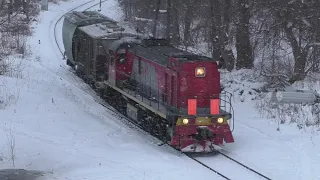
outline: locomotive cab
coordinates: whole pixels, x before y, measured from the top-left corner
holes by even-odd
[[[166,92],[177,92],[172,95],[168,101],[169,103],[171,99],[170,105],[175,107],[179,112],[179,114],[189,116],[205,116],[210,115],[214,116],[218,113],[220,113],[220,108],[219,104],[220,98],[220,73],[218,70],[218,66],[217,62],[210,59],[210,58],[194,55],[190,56],[175,56],[170,58],[168,67],[174,72],[166,79],[169,83],[170,89]],[[218,105],[213,106],[215,102]]]
[[[131,67],[132,65],[132,61],[127,57],[128,55],[128,44],[124,43],[126,44],[121,44],[117,49],[115,53],[115,57],[116,75],[116,79],[121,81],[128,80],[130,77],[132,69]]]
[[[176,99],[176,103],[171,103],[171,105],[175,107],[179,115],[174,128],[175,132],[171,140],[171,145],[178,145],[185,148],[186,152],[188,148],[195,148],[194,146],[195,142],[199,142],[205,149],[207,141],[216,145],[222,145],[224,140],[227,143],[232,143],[234,140],[230,129],[229,122],[231,118],[231,108],[231,102],[223,98],[222,95],[220,85],[220,73],[218,70],[218,63],[209,58],[195,55],[183,56],[176,56],[169,59],[169,68],[173,71],[177,72],[177,84],[174,88],[174,76],[171,84],[172,92],[177,92],[175,97],[171,98]]]

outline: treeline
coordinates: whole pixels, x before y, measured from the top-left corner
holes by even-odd
[[[20,54],[22,58],[23,58],[31,53],[30,49],[27,45],[27,36],[32,35],[31,23],[40,12],[39,0],[0,0],[0,75],[5,74],[12,73],[16,73],[18,66],[13,60],[10,55]]]
[[[304,79],[309,72],[319,72],[320,20],[320,1],[314,0],[200,0],[118,0],[125,13],[125,18],[136,26],[139,31],[146,33],[158,38],[166,38],[176,45],[180,45],[186,48],[188,47],[207,48],[213,58],[218,59],[223,58],[225,62],[225,66],[228,70],[246,68],[260,67],[261,75],[273,77],[278,76],[285,77],[291,84],[295,81]]]
[[[39,0],[2,0],[0,3],[0,34],[1,38],[0,45],[0,59],[2,59],[9,55],[15,53],[24,54],[26,49],[25,50],[26,40],[25,36],[30,36],[32,33],[30,24],[39,13],[40,11]]]
[[[0,0],[0,10],[1,16],[2,18],[6,17],[7,18],[7,22],[11,22],[12,18],[18,15],[18,14],[23,15],[21,14],[25,15],[25,19],[28,20],[30,19],[30,16],[33,17],[37,15],[38,15],[40,9],[39,8],[40,0]]]

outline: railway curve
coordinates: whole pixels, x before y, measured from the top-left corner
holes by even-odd
[[[221,173],[226,174],[228,174],[228,179],[236,180],[240,180],[244,178],[242,177],[246,177],[246,179],[259,180],[271,180],[271,178],[270,178],[248,166],[229,156],[222,152],[218,151],[215,152],[215,153],[207,155],[188,155],[195,159],[201,162],[210,167],[215,167],[215,169]]]

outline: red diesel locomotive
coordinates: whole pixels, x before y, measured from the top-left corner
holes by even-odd
[[[77,73],[86,82],[96,89],[107,102],[153,135],[162,139],[173,147],[185,152],[206,152],[214,150],[213,145],[222,145],[224,140],[227,143],[235,142],[230,127],[232,117],[231,95],[221,90],[220,85],[220,75],[217,62],[207,57],[198,55],[175,48],[163,39],[143,38],[140,34],[129,33],[116,22],[96,12],[69,12],[65,17],[63,28],[63,37],[67,59],[67,64],[73,67]]]

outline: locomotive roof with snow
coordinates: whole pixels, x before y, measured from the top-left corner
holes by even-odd
[[[215,61],[214,59],[179,49],[170,44],[168,40],[164,39],[157,39],[153,38],[143,39],[138,39],[130,37],[125,37],[120,39],[113,42],[110,48],[115,51],[121,46],[123,48],[127,47],[131,52],[138,56],[155,62],[161,65],[168,66],[169,57],[177,58],[181,62],[204,61]]]
[[[65,18],[69,20],[72,24],[76,25],[79,29],[91,37],[95,39],[119,39],[119,37],[124,37],[122,36],[131,37],[137,37],[142,35],[140,34],[139,34],[132,30],[131,29],[120,26],[117,21],[115,21],[106,16],[95,11],[86,11],[80,12],[74,11],[65,15]]]
[[[199,55],[186,51],[177,48],[171,45],[167,40],[163,39],[145,39],[138,43],[134,43],[130,44],[130,49],[132,49],[137,55],[154,61],[158,63],[163,65],[167,65],[168,63],[169,58],[168,57],[178,58],[180,62],[197,61],[214,61],[210,58],[205,56]]]
[[[204,61],[216,61],[212,59],[211,58],[193,53],[179,49],[170,44],[166,39],[156,39],[152,38],[146,39],[139,39],[127,37],[125,37],[115,41],[111,44],[111,49],[115,51],[116,50],[121,46],[123,48],[127,47],[131,52],[138,56],[155,62],[161,65],[167,66],[168,65],[169,57],[177,58],[180,62]]]

